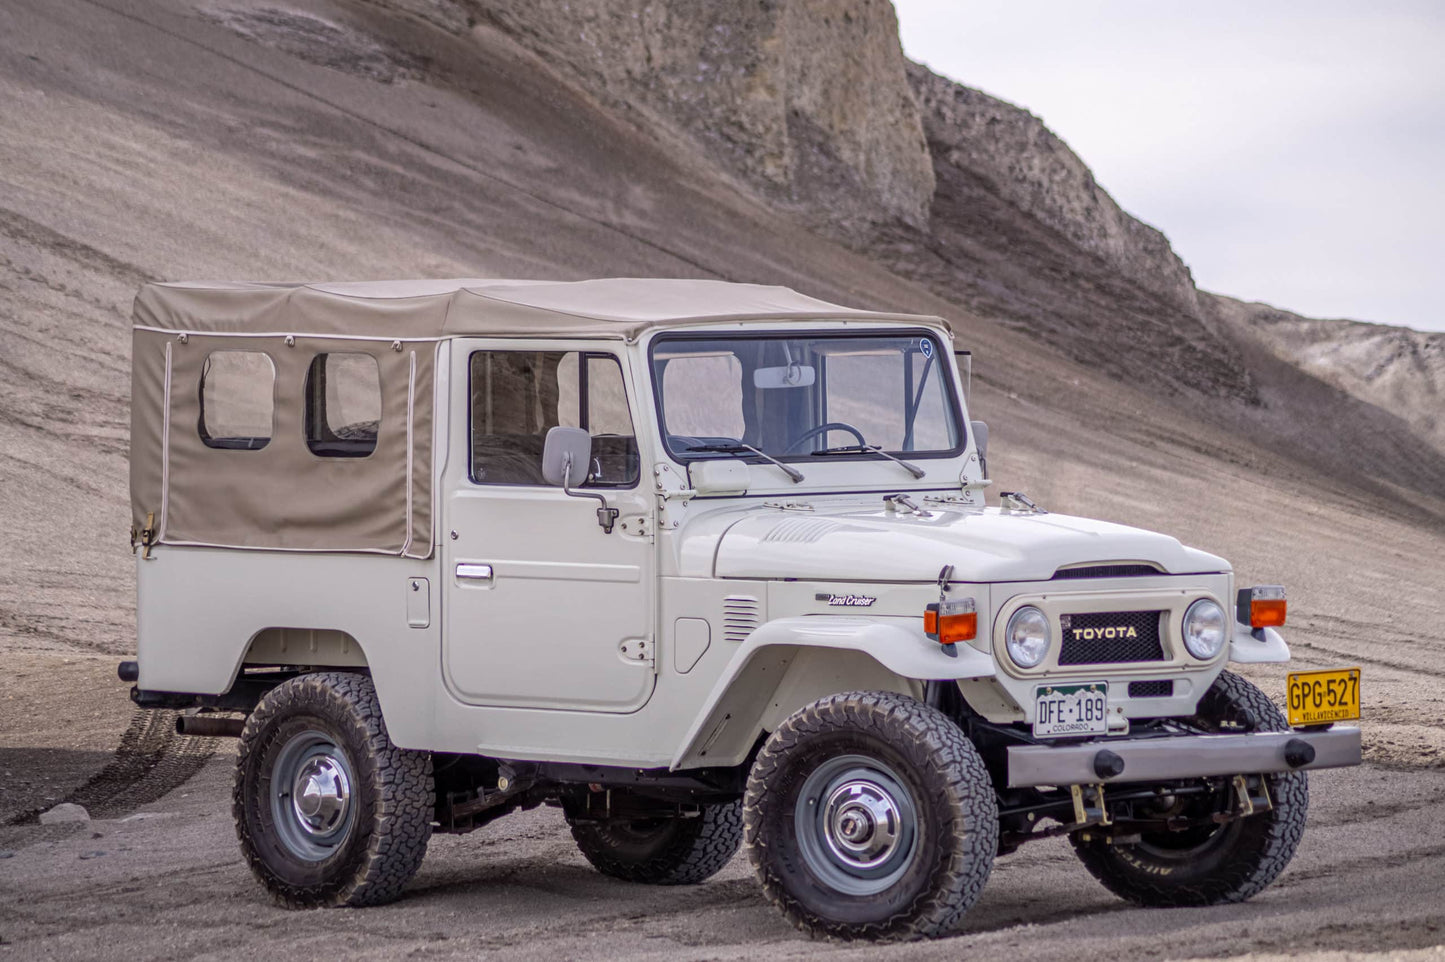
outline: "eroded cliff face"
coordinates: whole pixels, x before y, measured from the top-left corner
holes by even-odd
[[[933,191],[933,172],[917,109],[908,87],[894,12],[889,0],[731,0],[673,4],[659,0],[571,0],[538,4],[535,0],[391,0],[386,5],[406,9],[455,31],[496,27],[539,55],[549,66],[611,106],[642,113],[646,126],[670,128],[769,195],[811,209],[826,209],[837,223],[891,217],[922,226]]]
[[[1187,312],[1198,312],[1199,304],[1192,276],[1163,233],[1124,212],[1095,179],[1087,165],[1037,117],[1026,110],[936,74],[922,65],[910,63],[907,78],[918,102],[935,163],[961,170],[991,186],[1000,198],[1060,234],[1081,251],[1096,256],[1134,282]]]

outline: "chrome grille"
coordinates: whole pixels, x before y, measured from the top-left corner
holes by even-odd
[[[1062,639],[1058,664],[1062,666],[1163,661],[1164,655],[1160,634],[1161,610],[1147,611],[1067,614],[1060,617]]]

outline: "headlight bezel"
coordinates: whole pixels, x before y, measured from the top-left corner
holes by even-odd
[[[1212,661],[1225,649],[1230,639],[1230,620],[1221,604],[1212,598],[1206,597],[1196,599],[1186,609],[1180,623],[1180,637],[1188,654],[1196,660],[1205,662]],[[1218,642],[1211,650],[1204,647],[1197,647],[1192,636],[1191,629],[1196,618],[1206,612],[1209,608],[1213,609],[1217,619]],[[1207,625],[1204,630],[1210,630]]]
[[[1009,658],[1016,667],[1025,670],[1037,668],[1044,663],[1052,649],[1052,626],[1048,615],[1041,609],[1032,605],[1023,605],[1013,612],[1006,623],[1004,635],[1004,648]],[[1034,619],[1036,615],[1038,624],[1042,629],[1042,645],[1033,661],[1022,660],[1015,649],[1014,630],[1022,618]]]

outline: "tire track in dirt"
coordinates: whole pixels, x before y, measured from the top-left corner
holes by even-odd
[[[158,800],[188,780],[202,768],[215,752],[214,739],[178,735],[175,731],[176,711],[136,709],[112,760],[84,784],[65,797],[63,801],[84,806],[93,819],[113,819],[128,814],[138,807]],[[36,808],[11,817],[5,825],[36,824],[42,809]]]

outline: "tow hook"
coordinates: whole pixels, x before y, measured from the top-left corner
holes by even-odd
[[[1107,810],[1104,793],[1104,786],[1100,784],[1086,786],[1076,785],[1070,786],[1075,819],[1075,825],[1069,826],[1070,830],[1091,826],[1110,826],[1113,821]],[[1086,793],[1092,794],[1094,804],[1089,804]]]
[[[1215,813],[1212,818],[1216,823],[1223,824],[1241,818],[1271,810],[1273,805],[1265,780],[1261,777],[1257,777],[1258,795],[1250,785],[1250,779],[1243,775],[1235,775],[1232,780],[1233,793],[1235,802],[1234,811],[1229,813]]]

